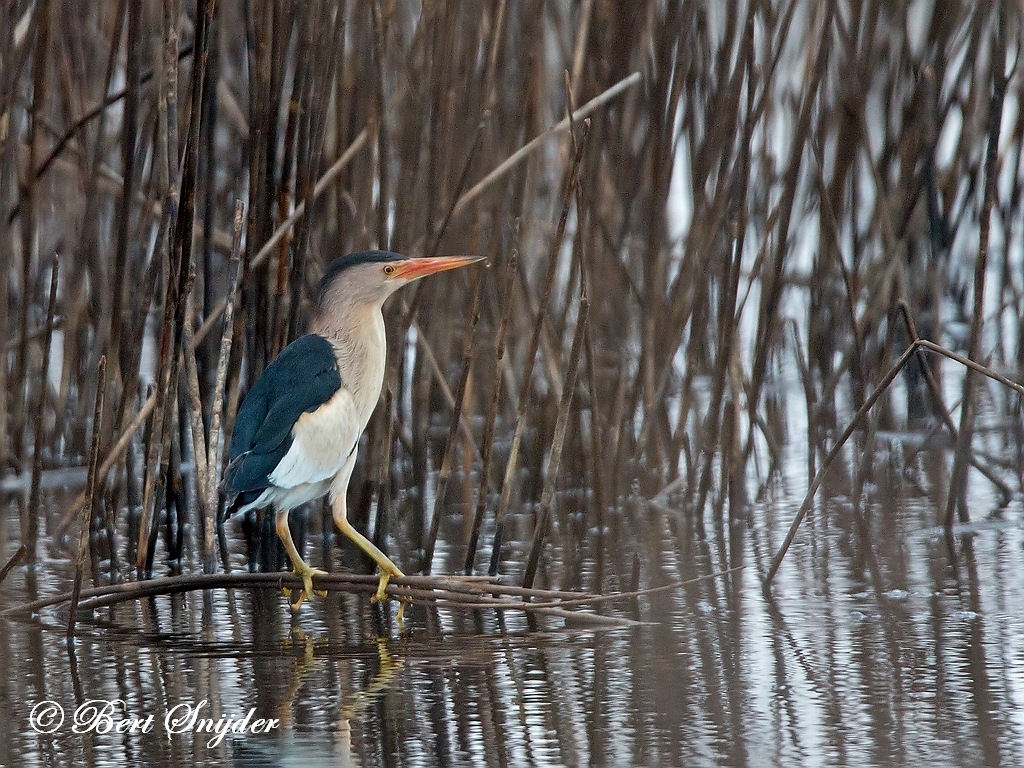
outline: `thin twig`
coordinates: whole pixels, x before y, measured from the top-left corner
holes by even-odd
[[[923,338],[917,340],[916,346],[944,356],[1013,390],[1019,395],[1024,396],[1024,385],[1009,379],[990,368]]]
[[[810,509],[813,499],[827,472],[849,438],[871,408],[886,390],[913,354],[917,346],[911,343],[901,355],[857,412],[844,431],[832,447],[816,473],[812,482],[781,546],[774,556],[763,584],[766,595],[770,589],[770,585],[794,539],[799,526]]]
[[[579,120],[589,115],[624,91],[640,82],[641,76],[639,72],[634,72],[585,104],[574,113],[539,135],[511,155],[460,198],[454,209],[454,214],[458,215],[474,199],[496,180],[507,173],[541,146],[549,139],[570,129],[573,120]]]
[[[74,635],[77,613],[81,592],[85,563],[89,547],[89,539],[96,498],[96,490],[98,483],[98,466],[101,429],[106,377],[106,356],[102,355],[99,361],[97,376],[97,383],[89,464],[89,470],[85,502],[82,507],[81,522],[73,588],[70,598],[70,610],[66,636],[69,642]]]
[[[951,351],[926,339],[916,339],[901,355],[859,410],[832,448],[816,473],[798,512],[791,525],[784,542],[775,555],[764,581],[764,588],[766,593],[785,555],[795,536],[797,529],[809,510],[812,500],[826,473],[844,445],[867,413],[892,382],[896,376],[916,350],[922,348],[947,357],[1012,389],[1024,397],[1024,386],[1010,380],[987,367]]]

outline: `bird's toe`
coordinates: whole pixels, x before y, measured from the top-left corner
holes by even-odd
[[[399,569],[395,568],[393,572],[382,568],[379,572],[379,578],[378,587],[375,593],[371,599],[372,602],[386,601],[388,598],[387,591],[387,587],[391,578],[394,577],[400,578],[405,575]]]
[[[390,576],[382,571],[377,590],[371,598],[371,602],[385,602],[388,598],[386,591]]]
[[[296,598],[290,605],[293,612],[297,611],[306,599],[311,599],[314,595],[320,597],[324,597],[328,594],[326,590],[314,590],[312,581],[314,576],[320,576],[329,574],[326,571],[308,566],[304,564],[297,564],[292,572],[302,580],[303,588],[299,590]],[[282,592],[285,596],[291,598],[293,589],[286,587],[282,587]]]
[[[303,584],[303,598],[311,598],[314,594],[322,597],[327,595],[326,590],[313,590],[312,580],[314,576],[327,575],[327,572],[320,569],[314,568],[308,566],[296,573],[302,578]]]

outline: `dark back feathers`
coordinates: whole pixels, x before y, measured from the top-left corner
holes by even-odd
[[[269,365],[248,392],[237,414],[229,449],[229,463],[225,471],[224,488],[230,497],[243,494],[246,504],[252,501],[270,484],[269,477],[292,445],[292,428],[303,413],[314,411],[333,397],[342,384],[333,348],[328,340],[316,334],[307,334],[292,342]]]

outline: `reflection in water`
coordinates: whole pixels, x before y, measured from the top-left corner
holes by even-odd
[[[649,509],[606,550],[604,591],[627,587],[639,552],[641,587],[742,565],[747,569],[679,591],[653,594],[602,609],[651,623],[631,630],[569,630],[556,621],[490,613],[460,614],[413,607],[405,636],[389,631],[381,608],[355,596],[332,596],[292,616],[277,592],[219,591],[122,605],[80,623],[80,638],[70,652],[63,642],[64,616],[53,612],[30,622],[0,622],[0,715],[9,726],[0,740],[2,765],[493,765],[1010,765],[1024,761],[1019,701],[1024,691],[1024,616],[1020,578],[1024,537],[1017,510],[1004,510],[1001,520],[976,524],[963,557],[952,568],[942,538],[933,528],[931,501],[889,496],[881,485],[863,503],[874,536],[870,558],[851,544],[859,534],[846,496],[829,495],[789,556],[773,601],[765,600],[758,579],[794,501],[763,501],[745,525],[721,526],[701,540],[677,529],[685,522]],[[238,721],[253,709],[253,718],[280,721],[269,733],[235,733],[214,744],[206,733],[166,733],[162,721],[175,707],[207,701],[202,716]],[[75,734],[70,723],[74,708],[90,700],[121,701],[115,719],[154,717],[151,732]],[[583,552],[549,562],[546,580],[562,585],[562,562],[583,563],[572,579],[593,589],[597,547],[608,546],[606,532],[594,529]],[[62,704],[70,719],[53,735],[36,734],[28,725],[31,709],[45,699]],[[36,589],[22,568],[3,587],[3,605],[19,602]]]
[[[317,599],[293,617],[279,593],[232,590],[153,599],[83,616],[71,649],[60,610],[17,622],[0,619],[0,766],[384,765],[1024,766],[1024,529],[1020,503],[970,470],[971,524],[957,528],[955,562],[936,528],[948,494],[952,438],[935,417],[964,398],[961,368],[935,360],[940,399],[912,363],[841,452],[766,599],[759,582],[822,458],[907,339],[895,306],[903,298],[924,335],[966,352],[967,319],[985,319],[980,357],[1015,379],[1023,368],[1020,3],[834,2],[269,3],[5,2],[0,27],[0,435],[0,566],[38,528],[40,564],[16,569],[0,587],[0,610],[68,587],[74,567],[59,529],[75,530],[100,353],[112,362],[102,444],[109,448],[175,353],[159,319],[174,306],[174,264],[196,234],[191,316],[213,332],[182,367],[208,415],[215,400],[216,305],[230,289],[231,199],[246,198],[244,289],[236,316],[228,402],[303,323],[305,289],[334,253],[386,242],[423,251],[488,254],[480,324],[469,331],[469,283],[445,281],[389,311],[403,317],[387,380],[396,385],[377,416],[353,522],[383,538],[410,574],[424,557],[425,521],[443,520],[434,573],[461,572],[479,498],[484,542],[495,541],[493,491],[513,490],[499,559],[512,584],[520,581],[544,487],[560,489],[545,534],[538,585],[610,594],[738,569],[694,586],[601,605],[600,610],[648,623],[631,630],[570,629],[552,618],[410,609],[406,636],[363,597]],[[155,543],[158,570],[200,571],[193,482],[176,485],[193,443],[156,412],[144,431],[168,440],[159,471],[140,431],[100,496],[90,582],[131,574],[144,493],[142,456],[173,498],[152,500],[193,516]],[[1018,396],[979,389],[972,452],[1000,487],[1021,488],[1021,411]],[[573,138],[547,133],[572,99],[591,100],[618,79],[626,89],[597,109],[578,173],[571,168]],[[309,514],[310,563],[334,572],[345,564],[318,514]],[[207,89],[199,87],[201,7],[219,9]],[[465,394],[463,415],[485,462],[453,431],[442,383]],[[519,413],[525,426],[519,472],[488,492],[488,480],[508,467]],[[45,333],[52,252],[60,264],[53,347]],[[555,487],[545,459],[558,423],[569,429]],[[24,512],[35,459],[42,467],[40,521]],[[586,343],[576,388],[565,386],[573,337]],[[238,522],[230,522],[227,563],[246,568]],[[437,494],[444,441],[460,481]],[[969,275],[990,246],[988,288],[971,291]],[[274,248],[271,229],[308,211]],[[556,413],[561,394],[575,393],[568,423]],[[75,733],[76,711],[105,717]],[[165,115],[177,80],[180,121]],[[197,733],[199,718],[231,733]],[[575,202],[556,221],[576,175]],[[187,170],[202,144],[195,185]],[[585,285],[592,314],[580,323]],[[181,44],[180,77],[170,66]]]

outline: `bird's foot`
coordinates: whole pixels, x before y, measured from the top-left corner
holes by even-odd
[[[388,598],[386,590],[391,577],[402,578],[405,574],[395,567],[393,571],[388,569],[379,568],[379,578],[378,587],[375,593],[371,599],[371,602],[378,602],[386,601]]]
[[[371,602],[384,602],[388,600],[387,587],[389,582],[392,577],[400,578],[404,576],[403,572],[396,568],[392,571],[387,569],[381,568],[379,571],[379,577],[378,588],[371,598]],[[399,606],[397,616],[397,620],[400,626],[403,624],[404,610],[406,600],[399,596],[396,596]]]
[[[326,571],[312,567],[304,563],[294,565],[293,572],[302,579],[303,585],[303,590],[299,592],[297,599],[291,605],[292,611],[297,611],[301,606],[305,599],[311,599],[315,593],[315,596],[324,597],[328,594],[326,590],[314,590],[312,584],[312,577],[319,575],[329,575]],[[282,591],[286,597],[290,597],[292,592],[291,588],[283,587]]]

